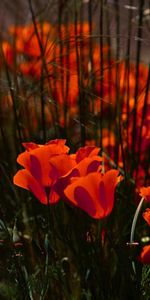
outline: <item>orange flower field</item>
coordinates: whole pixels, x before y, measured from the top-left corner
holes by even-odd
[[[9,3],[5,4],[6,11],[10,14],[5,26],[5,16],[0,18],[2,26],[0,38],[0,192],[1,199],[0,206],[0,254],[1,258],[0,271],[0,299],[33,300],[150,300],[150,236],[149,232],[150,220],[150,71],[149,58],[146,50],[149,46],[149,7],[145,1],[91,1],[50,1],[43,6],[46,1],[27,0],[27,8],[21,0],[17,0],[12,11]],[[26,14],[26,20],[20,12],[19,6]]]

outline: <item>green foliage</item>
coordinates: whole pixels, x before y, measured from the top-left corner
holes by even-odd
[[[145,300],[149,300],[150,298],[150,266],[143,266],[142,271],[142,275],[141,286],[143,298]]]
[[[17,292],[17,287],[15,285],[11,285],[10,282],[10,281],[6,282],[1,282],[0,285],[0,296],[2,300],[18,300],[19,298],[19,296]]]

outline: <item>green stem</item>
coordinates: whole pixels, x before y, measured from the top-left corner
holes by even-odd
[[[140,212],[142,205],[144,201],[144,197],[142,197],[138,206],[135,213],[132,224],[131,228],[130,241],[131,245],[134,241],[134,237],[135,229],[137,222],[138,216]]]
[[[137,223],[138,217],[142,207],[142,205],[144,201],[144,197],[142,197],[136,210],[132,223],[131,229],[130,240],[130,242],[131,246],[134,242],[134,240],[135,228]],[[136,271],[134,262],[132,260],[132,264],[135,275],[136,273]]]

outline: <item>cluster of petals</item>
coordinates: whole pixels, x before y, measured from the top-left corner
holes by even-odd
[[[33,143],[24,143],[23,145],[26,150],[18,156],[17,161],[24,169],[18,171],[14,177],[13,182],[17,185],[32,192],[37,199],[43,204],[56,204],[61,199],[67,202],[71,205],[80,208],[92,217],[98,219],[106,217],[112,211],[114,203],[114,195],[116,186],[119,181],[118,170],[111,170],[103,174],[101,171],[101,158],[98,154],[100,149],[98,147],[90,146],[81,147],[75,154],[69,154],[69,149],[65,144],[65,140],[58,140],[53,140],[44,145],[40,145]]]

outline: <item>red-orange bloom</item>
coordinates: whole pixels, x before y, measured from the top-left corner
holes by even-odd
[[[150,186],[146,187],[142,187],[140,190],[140,195],[145,198],[145,201],[150,202]]]
[[[67,173],[63,176],[59,177],[53,187],[54,190],[62,199],[67,200],[65,195],[64,192],[65,188],[74,180],[78,178],[83,177],[90,173],[97,172],[99,172],[101,167],[101,157],[97,156],[92,156],[94,157],[86,157],[81,160],[78,164],[74,161],[74,167]],[[53,162],[53,168],[57,168],[56,162],[57,161]],[[71,155],[71,158],[74,159],[74,157],[75,156]]]
[[[90,173],[86,176],[74,179],[71,184],[66,187],[64,193],[69,203],[73,205],[82,209],[93,218],[100,219],[105,217],[110,214],[113,208],[114,202],[114,196],[115,188],[118,182],[118,170],[110,170],[104,174],[96,172]]]
[[[140,261],[144,264],[150,264],[150,245],[146,245],[148,246],[144,246],[140,255]]]
[[[17,161],[22,167],[26,168],[18,171],[13,180],[15,184],[32,192],[43,204],[47,204],[50,191],[50,188],[54,182],[54,178],[50,176],[51,170],[50,159],[56,156],[56,160],[60,155],[64,155],[70,150],[65,144],[65,140],[54,140],[44,145],[38,145],[34,143],[25,143],[23,144],[26,149],[26,151],[22,153],[18,156]],[[59,197],[55,197],[50,201],[54,202],[58,201]],[[66,171],[66,167],[63,173],[63,167],[61,174],[62,176]]]
[[[150,208],[147,208],[143,214],[143,217],[150,227]]]
[[[54,33],[54,29],[52,25],[48,23],[42,23],[44,24],[37,23],[36,25],[38,34],[38,38],[35,32],[34,24],[30,24],[25,26],[20,26],[16,27],[12,26],[10,27],[9,32],[16,37],[16,49],[18,53],[23,53],[29,56],[34,57],[39,57],[42,55],[41,50],[39,43],[39,39],[42,46],[44,53],[48,53],[46,52],[49,51],[51,47],[51,43],[50,38]]]

